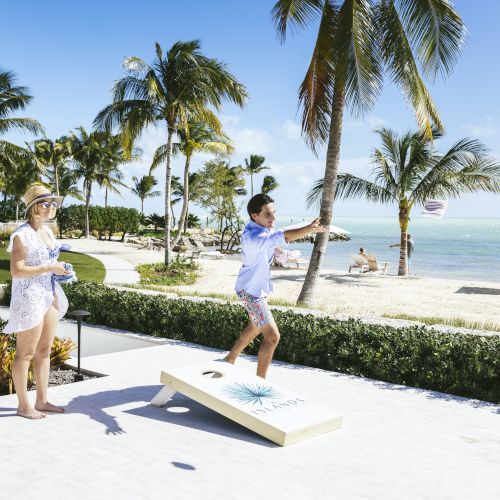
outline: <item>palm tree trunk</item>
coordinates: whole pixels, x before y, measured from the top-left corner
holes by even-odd
[[[16,201],[16,223],[19,219],[19,208],[20,202],[18,201]]]
[[[108,188],[106,185],[105,190],[105,209],[108,205]]]
[[[172,142],[175,129],[169,126],[168,128],[167,145],[166,177],[165,184],[165,255],[164,262],[167,267],[170,263],[172,258],[170,239],[171,232],[170,219],[171,198],[172,164]]]
[[[253,177],[253,172],[250,173],[251,179],[251,197],[255,196],[254,195]]]
[[[141,199],[141,215],[144,215],[144,207],[143,209],[144,203],[144,199],[143,197],[139,198]]]
[[[85,214],[85,238],[89,238],[90,233],[89,218],[89,209],[91,193],[91,184],[87,183],[86,188],[86,193]]]
[[[333,99],[332,111],[328,145],[327,149],[323,191],[322,195],[320,212],[321,224],[329,228],[331,223],[340,155],[340,151],[344,102],[344,88],[339,85],[335,85]],[[298,303],[312,304],[315,288],[319,275],[321,266],[329,239],[329,230],[324,233],[317,233],[309,265],[303,286],[298,299]]]
[[[59,181],[58,166],[56,165],[54,165],[54,177],[55,181],[56,195],[58,196],[60,195],[59,188]]]
[[[183,190],[184,188],[183,199],[183,204],[179,220],[178,227],[178,233],[175,239],[174,244],[178,242],[180,238],[184,228],[187,217],[188,204],[189,196],[189,177],[190,159],[190,155],[187,155],[184,169]]]
[[[187,204],[186,215],[183,228],[183,232],[186,233],[187,231],[188,226],[189,208],[189,201],[188,199]]]
[[[409,212],[407,206],[402,204],[399,208],[399,220],[401,233],[400,248],[400,255],[398,272],[398,276],[404,276],[408,275],[407,248],[407,235],[409,216]]]

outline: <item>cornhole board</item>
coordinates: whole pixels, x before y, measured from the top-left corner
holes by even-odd
[[[213,361],[185,366],[161,372],[160,382],[165,385],[150,403],[156,406],[162,406],[168,402],[177,391],[199,403],[272,441],[282,446],[289,445],[314,436],[340,428],[342,417],[331,410],[295,394],[264,379],[245,372],[228,363],[220,361]]]

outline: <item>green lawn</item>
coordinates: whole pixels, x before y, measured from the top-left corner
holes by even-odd
[[[105,276],[105,270],[104,266],[99,260],[84,254],[72,252],[61,252],[59,260],[64,262],[68,262],[72,264],[79,280],[85,280],[94,281],[102,284]],[[6,281],[10,276],[10,255],[5,248],[0,248],[0,283],[6,283]]]

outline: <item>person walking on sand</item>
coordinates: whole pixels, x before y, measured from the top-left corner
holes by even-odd
[[[11,252],[10,269],[12,276],[12,290],[8,322],[3,333],[8,334],[16,333],[16,353],[12,368],[12,376],[18,400],[17,414],[28,419],[41,419],[47,417],[43,412],[64,412],[62,408],[57,407],[48,402],[47,395],[51,348],[59,319],[63,317],[68,307],[68,302],[62,288],[53,276],[70,274],[62,262],[58,262],[59,248],[52,231],[43,223],[55,217],[56,208],[60,205],[62,198],[51,193],[44,185],[31,185],[24,195],[27,222],[21,225],[11,236],[7,251]],[[36,382],[36,401],[34,407],[30,404],[27,388],[29,365],[34,359],[34,370]]]
[[[414,239],[412,238],[410,233],[407,233],[406,240],[407,238],[407,244],[406,242],[407,248],[407,270],[408,274],[410,274],[411,260],[414,248],[414,243],[415,245]],[[390,247],[388,248],[393,248],[402,246],[399,244],[393,244],[388,246]]]
[[[325,232],[326,228],[319,225],[319,218],[302,228],[284,231],[280,230],[274,231],[275,213],[274,201],[270,196],[261,193],[254,196],[250,199],[247,208],[250,220],[245,226],[241,239],[243,263],[236,282],[235,290],[249,316],[249,322],[236,341],[231,350],[223,360],[234,364],[239,354],[260,334],[264,335],[258,351],[257,376],[265,378],[275,350],[280,338],[280,334],[267,303],[267,297],[272,291],[272,285],[270,277],[270,268],[276,246],[281,248],[291,241],[300,239],[311,233]]]

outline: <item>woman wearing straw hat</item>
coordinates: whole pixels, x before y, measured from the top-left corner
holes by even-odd
[[[62,198],[51,193],[44,185],[31,185],[24,195],[27,222],[21,225],[11,236],[7,251],[11,252],[10,267],[12,278],[12,292],[8,324],[4,329],[4,333],[9,334],[17,332],[16,343],[16,354],[12,369],[12,376],[19,404],[17,414],[30,419],[39,419],[47,417],[42,411],[59,412],[65,411],[47,402],[48,379],[50,367],[50,353],[58,321],[67,311],[68,303],[60,284],[54,279],[54,275],[65,275],[69,274],[62,263],[57,261],[59,249],[52,231],[43,223],[55,217],[56,208],[60,205]],[[28,370],[33,357],[36,382],[36,402],[34,407],[30,404],[27,389]]]

